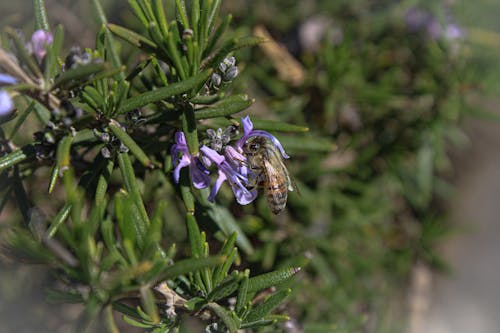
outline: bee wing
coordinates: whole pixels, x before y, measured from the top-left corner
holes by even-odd
[[[270,154],[269,154],[268,158],[271,163],[275,165],[274,169],[280,168],[278,169],[282,171],[277,171],[275,172],[280,172],[285,176],[287,184],[287,187],[288,191],[296,191],[298,195],[300,193],[296,184],[291,177],[283,159],[280,152],[276,149],[274,148]]]

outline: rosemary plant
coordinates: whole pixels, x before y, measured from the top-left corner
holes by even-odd
[[[248,269],[239,270],[232,267],[240,261],[240,248],[245,255],[253,253],[253,247],[227,208],[215,202],[217,192],[232,189],[239,204],[247,205],[255,199],[257,192],[249,187],[241,141],[253,135],[265,136],[286,156],[277,138],[257,127],[267,122],[244,119],[244,137],[239,137],[240,120],[232,115],[248,108],[254,101],[245,94],[233,93],[231,87],[239,71],[235,50],[257,44],[263,39],[256,37],[240,37],[228,32],[231,16],[219,17],[221,0],[175,0],[175,12],[166,12],[162,0],[130,0],[129,5],[140,26],[135,30],[108,22],[99,0],[92,1],[101,24],[92,50],[75,47],[66,52],[62,26],[52,27],[48,21],[43,0],[34,0],[35,30],[28,41],[14,29],[6,28],[0,51],[0,122],[1,209],[14,204],[23,216],[21,224],[13,217],[2,243],[10,255],[19,256],[50,267],[56,279],[49,293],[51,300],[84,304],[84,310],[77,324],[78,331],[94,331],[104,326],[111,332],[117,332],[116,313],[121,313],[124,322],[154,332],[175,332],[189,316],[203,318],[207,332],[231,332],[265,326],[288,320],[288,316],[272,312],[291,292],[285,284],[300,268],[291,266],[254,276]],[[30,185],[37,174],[48,175],[43,189]],[[297,131],[297,126],[278,124],[282,131]],[[215,229],[204,231],[207,219],[214,222]],[[226,130],[216,128],[226,121]],[[212,173],[219,175],[214,185]]]

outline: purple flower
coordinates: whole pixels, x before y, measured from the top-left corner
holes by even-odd
[[[445,31],[445,37],[449,40],[454,40],[462,38],[464,35],[464,33],[462,29],[456,24],[452,23],[452,24],[447,25]]]
[[[268,132],[261,130],[253,130],[253,124],[251,121],[249,116],[246,117],[241,119],[244,133],[242,137],[236,142],[236,146],[239,151],[242,151],[242,148],[246,141],[251,137],[259,136],[264,137],[272,141],[275,146],[279,149],[283,157],[287,159],[289,157],[286,153],[283,147],[277,138]]]
[[[426,27],[433,18],[432,14],[428,11],[424,9],[416,7],[410,7],[406,12],[405,17],[405,21],[407,26],[409,30],[415,32],[421,30]]]
[[[14,104],[10,95],[7,91],[4,90],[0,90],[0,116],[5,116],[9,114],[14,108]],[[9,75],[0,73],[0,85],[9,85],[17,83],[17,79]]]
[[[248,204],[257,198],[257,189],[249,190],[245,185],[249,183],[246,174],[242,173],[242,170],[246,170],[243,166],[243,162],[246,160],[244,156],[239,153],[234,149],[231,149],[230,146],[226,147],[227,157],[219,154],[214,150],[206,146],[202,146],[200,150],[204,155],[208,159],[218,168],[218,177],[209,195],[208,200],[212,202],[214,201],[215,197],[224,181],[228,181],[239,204],[244,205]]]
[[[194,187],[200,189],[208,187],[210,184],[209,172],[197,156],[194,156],[190,154],[186,141],[185,136],[183,132],[177,132],[175,135],[175,139],[176,143],[171,147],[172,162],[174,169],[173,175],[175,183],[179,183],[180,170],[188,165]]]
[[[0,90],[0,117],[8,115],[14,108],[14,104],[8,92],[4,90]]]
[[[46,48],[53,43],[53,37],[51,33],[42,29],[41,29],[34,32],[31,39],[31,43],[32,51],[39,62],[44,58],[47,52]]]
[[[432,39],[438,39],[441,34],[441,25],[432,13],[425,9],[416,7],[412,7],[406,11],[405,17],[405,21],[408,29],[413,32],[423,31],[425,30]]]
[[[5,84],[10,85],[15,84],[17,83],[17,79],[9,75],[0,73],[0,84]]]

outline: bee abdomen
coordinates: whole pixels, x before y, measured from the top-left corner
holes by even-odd
[[[282,212],[286,205],[287,199],[288,189],[285,183],[277,183],[273,184],[269,184],[266,188],[267,199],[268,203],[274,214],[278,214]]]

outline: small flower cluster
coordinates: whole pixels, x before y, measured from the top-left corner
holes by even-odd
[[[47,47],[53,43],[53,37],[51,33],[44,30],[38,30],[33,33],[30,42],[26,46],[27,50],[34,56],[39,63],[41,63],[47,53]],[[14,110],[14,104],[11,96],[5,89],[0,89],[0,117],[7,116]],[[11,76],[6,74],[0,73],[0,86],[5,85],[12,85],[18,83],[17,79]]]
[[[238,76],[238,68],[236,65],[236,61],[235,57],[231,56],[231,57],[226,58],[217,66],[217,71],[213,73],[211,77],[210,82],[211,87],[215,90],[219,89],[220,85],[230,82]]]
[[[184,133],[179,131],[175,135],[175,143],[171,149],[172,161],[174,169],[173,174],[174,181],[178,184],[180,176],[180,170],[185,167],[189,168],[192,182],[194,187],[200,189],[211,186],[210,169],[216,170],[217,174],[217,178],[211,189],[208,199],[213,202],[217,194],[223,183],[227,181],[231,187],[238,203],[244,205],[251,203],[257,196],[257,189],[251,184],[256,175],[252,175],[247,163],[247,159],[243,152],[243,146],[249,138],[257,136],[264,137],[272,142],[281,153],[284,158],[289,158],[278,139],[266,131],[253,129],[253,124],[248,116],[241,119],[243,127],[243,135],[236,141],[234,145],[229,145],[231,138],[236,135],[234,127],[230,127],[224,131],[220,129],[217,131],[207,130],[210,141],[210,146],[204,145],[200,147],[200,153],[197,155],[192,155],[189,151]]]
[[[425,31],[431,39],[436,40],[440,38],[443,38],[449,41],[457,40],[463,37],[464,33],[460,26],[453,22],[451,15],[447,15],[447,20],[443,26],[432,13],[426,9],[418,7],[410,7],[405,14],[405,20],[408,30],[414,32]]]

